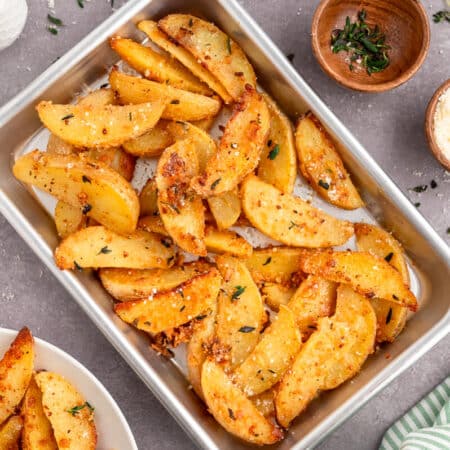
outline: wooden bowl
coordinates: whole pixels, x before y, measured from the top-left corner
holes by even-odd
[[[445,155],[442,149],[438,146],[435,135],[435,115],[436,109],[439,99],[444,92],[448,89],[450,89],[450,79],[449,79],[441,85],[437,90],[431,99],[428,105],[426,113],[425,126],[425,130],[429,145],[430,149],[434,155],[443,166],[448,170],[450,170],[450,160]]]
[[[315,13],[312,24],[312,45],[314,53],[323,70],[332,78],[342,85],[355,90],[367,92],[380,92],[390,90],[404,83],[414,75],[423,63],[428,51],[430,40],[430,32],[428,19],[425,11],[419,0],[322,0]],[[355,70],[349,70],[348,54],[344,51],[334,54],[331,50],[331,34],[333,30],[344,27],[347,15],[353,23],[356,19],[358,11],[366,9],[367,15],[366,22],[372,27],[378,24],[381,30],[386,36],[386,44],[392,46],[388,53],[391,62],[386,69],[380,72],[369,75],[364,67],[355,64]]]

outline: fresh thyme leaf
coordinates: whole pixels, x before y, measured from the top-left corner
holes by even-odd
[[[58,34],[58,30],[54,27],[47,27],[47,29],[51,34],[56,35]]]
[[[211,190],[214,190],[217,186],[221,180],[221,178],[218,178],[218,179],[214,181],[211,185]]]
[[[430,185],[431,189],[435,189],[438,185],[436,181],[433,178],[430,183]]]
[[[82,213],[85,215],[89,212],[91,211],[92,207],[93,206],[89,204],[85,204],[82,209]]]
[[[239,299],[240,295],[242,295],[246,288],[245,286],[236,286],[235,289],[234,293],[232,295],[231,300],[235,300]]]
[[[84,8],[84,0],[77,0],[78,5],[80,8]]]
[[[230,408],[228,408],[228,413],[229,417],[233,420],[236,420],[236,418],[232,409]]]
[[[272,258],[273,257],[268,257],[264,263],[263,262],[263,266],[267,265],[271,262]]]
[[[412,191],[413,191],[417,193],[421,193],[427,190],[428,185],[419,185],[409,189]]]
[[[74,260],[73,262],[76,270],[81,271],[83,271],[83,268]]]
[[[238,331],[243,333],[247,333],[251,332],[255,330],[255,327],[249,326],[245,326],[241,327]]]
[[[384,259],[388,262],[390,262],[392,258],[394,255],[393,251],[392,253],[391,251],[390,253],[386,255]]]
[[[193,20],[191,17],[189,20],[188,26],[191,27],[193,26]]]
[[[178,99],[174,99],[169,103],[174,104],[180,104],[180,100]]]
[[[386,325],[389,324],[392,318],[392,312],[393,312],[391,307],[390,306],[385,322]]]
[[[269,152],[268,158],[271,160],[273,160],[278,156],[280,149],[279,144],[276,144],[273,149]]]
[[[416,202],[415,204],[414,202],[414,206],[417,208],[418,208],[422,205],[421,204],[420,202]]]
[[[65,411],[71,414],[72,416],[76,416],[80,411],[87,407],[92,412],[93,412],[95,408],[90,405],[89,402],[86,401],[84,404],[75,406]]]
[[[132,112],[129,112],[129,121],[132,121]]]
[[[110,0],[111,8],[114,8],[114,0]]]
[[[326,190],[328,190],[330,186],[329,183],[326,182],[320,179],[318,183],[320,187],[321,187]]]
[[[98,253],[98,255],[101,254],[108,254],[112,252],[112,250],[107,247],[109,246],[106,246],[102,247]]]
[[[63,26],[63,24],[62,20],[58,18],[51,15],[52,14],[47,14],[47,18],[49,22],[55,25],[59,26]]]
[[[90,178],[84,175],[83,174],[82,179],[83,183],[91,183],[91,182]]]
[[[227,36],[227,46],[228,54],[232,55],[231,54],[232,52],[231,44],[231,40],[229,36]]]
[[[183,305],[180,309],[179,311],[182,312],[185,308],[187,306]]]
[[[447,234],[450,234],[450,227],[448,227],[446,231]]]
[[[433,14],[433,20],[435,23],[439,23],[445,21],[450,22],[450,11],[448,10],[442,10]]]
[[[290,230],[295,227],[299,227],[298,226],[295,222],[291,221],[289,226],[288,229]]]
[[[294,53],[290,53],[286,55],[287,59],[292,63],[295,57],[295,54]]]
[[[69,114],[61,118],[61,120],[68,120],[74,117],[74,115],[73,114]]]

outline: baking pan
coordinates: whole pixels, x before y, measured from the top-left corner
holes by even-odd
[[[170,12],[188,12],[214,21],[240,44],[253,63],[261,84],[293,119],[310,108],[339,144],[342,157],[367,205],[362,217],[379,223],[394,234],[402,243],[407,253],[414,282],[412,286],[421,306],[398,339],[369,358],[360,374],[334,391],[324,393],[308,407],[307,411],[294,422],[285,439],[275,447],[281,449],[305,449],[316,445],[449,332],[450,324],[449,305],[450,251],[431,227],[350,133],[295,71],[283,55],[235,0],[132,0],[113,15],[49,68],[21,93],[0,110],[0,140],[3,145],[0,167],[0,211],[70,293],[82,308],[184,429],[200,447],[212,449],[238,449],[251,447],[227,434],[207,413],[206,409],[193,393],[183,373],[184,369],[178,358],[169,361],[149,350],[147,339],[121,321],[112,311],[110,298],[93,275],[86,273],[62,272],[54,265],[52,253],[58,242],[52,218],[38,203],[33,192],[14,179],[11,170],[14,160],[32,146],[38,144],[43,132],[34,107],[39,100],[51,99],[55,102],[70,102],[84,87],[98,84],[118,57],[108,47],[107,38],[116,33],[142,40],[144,36],[134,27],[137,22],[145,18],[158,18]],[[339,212],[340,217],[356,219],[348,212]]]

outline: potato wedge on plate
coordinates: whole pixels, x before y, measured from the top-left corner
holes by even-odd
[[[367,252],[339,251],[314,251],[305,255],[299,265],[304,272],[314,274],[329,280],[351,285],[357,292],[370,298],[379,298],[391,301],[400,305],[408,307],[411,311],[416,311],[418,307],[417,300],[404,281],[399,272],[383,259],[377,257]]]
[[[263,300],[271,309],[275,311],[279,311],[280,306],[287,305],[292,297],[296,293],[296,288],[290,286],[277,283],[268,282],[264,282],[260,288],[261,293]]]
[[[110,45],[112,49],[116,51],[123,60],[146,78],[178,88],[204,95],[212,95],[212,91],[204,84],[199,81],[192,73],[175,60],[165,54],[159,53],[151,48],[140,44],[130,39],[122,38],[117,36],[110,39]]]
[[[216,301],[221,284],[221,276],[216,269],[212,267],[208,272],[198,275],[176,287],[168,291],[157,293],[150,297],[135,301],[122,302],[115,305],[115,311],[121,319],[141,330],[154,334],[182,325],[206,313]]]
[[[201,199],[190,187],[190,180],[198,173],[199,165],[194,141],[186,139],[176,143],[165,150],[158,163],[156,174],[156,183],[158,191],[158,207],[162,221],[169,234],[180,248],[196,255],[206,256],[206,246],[204,241],[205,231],[204,207]]]
[[[4,422],[17,408],[25,393],[33,373],[34,355],[33,342],[33,338],[28,328],[22,328],[0,361],[0,424]]]
[[[298,197],[283,193],[271,185],[266,183],[255,176],[250,175],[243,182],[241,188],[242,207],[248,219],[258,230],[270,237],[287,245],[298,247],[326,247],[344,244],[353,234],[353,225],[349,222],[335,218],[312,206],[307,202]]]
[[[364,204],[350,178],[331,138],[318,120],[312,113],[308,113],[300,119],[297,125],[295,137],[296,146],[302,174],[311,184],[314,189],[326,200],[330,203],[345,209],[355,209],[363,206]]]
[[[159,21],[158,26],[174,40],[191,53],[195,59],[211,72],[226,89],[234,100],[239,100],[245,91],[246,85],[256,87],[256,78],[253,68],[239,45],[213,24],[191,15],[183,14],[170,14]]]
[[[54,218],[58,236],[63,239],[69,236],[69,235],[86,227],[87,223],[87,216],[83,212],[82,208],[76,207],[63,201],[58,201],[55,207]]]
[[[279,381],[291,364],[294,357],[298,352],[301,346],[301,335],[298,329],[295,315],[288,307],[281,305],[277,316],[270,326],[264,330],[260,340],[256,346],[234,373],[234,380],[248,396],[257,395],[269,389]]]
[[[262,300],[257,287],[244,263],[236,258],[226,255],[221,255],[216,258],[217,266],[224,280],[218,300],[218,308],[216,324],[216,336],[220,350],[219,354],[231,367],[235,367],[242,363],[255,347],[258,341],[260,332],[266,320],[266,316]]]
[[[391,235],[377,226],[361,223],[357,223],[355,226],[356,244],[359,251],[366,251],[380,258],[384,259],[400,273],[405,284],[409,286],[409,274],[402,248],[398,241]],[[377,317],[377,342],[392,342],[404,328],[408,312],[408,308],[386,300],[375,298],[371,301]]]
[[[275,404],[278,423],[284,427],[288,427],[292,420],[301,413],[320,391],[333,389],[358,373],[369,354],[373,352],[374,348],[376,329],[376,321],[375,314],[369,300],[353,291],[350,287],[342,285],[337,290],[336,313],[331,317],[321,318],[318,323],[318,328],[303,346],[295,358],[291,367],[280,382],[275,399]]]
[[[235,224],[239,218],[241,213],[241,202],[236,188],[235,189],[221,194],[208,197],[207,200],[209,208],[219,229],[222,230],[229,228]]]
[[[162,115],[163,119],[190,121],[200,120],[206,118],[217,115],[221,107],[221,101],[217,98],[209,97],[180,89],[164,84],[128,75],[113,69],[110,74],[109,81],[120,103],[125,104],[141,104],[167,102]],[[144,134],[142,132],[137,135]]]
[[[205,243],[208,251],[211,252],[220,254],[227,253],[234,256],[241,257],[248,257],[252,254],[253,248],[245,239],[233,231],[225,230],[218,230],[213,227],[209,226],[206,228]]]
[[[210,266],[207,262],[198,261],[183,265],[182,267],[173,267],[169,269],[144,269],[140,270],[111,268],[104,268],[99,270],[99,277],[104,287],[113,298],[120,301],[124,301],[137,300],[150,297],[159,292],[170,290],[196,276],[209,270]]]
[[[157,190],[156,181],[153,177],[146,182],[139,195],[140,213],[140,217],[151,216],[158,216],[159,212],[157,202]]]
[[[270,129],[266,144],[263,148],[257,171],[257,176],[264,181],[274,186],[284,193],[291,194],[293,190],[297,174],[297,159],[294,140],[293,128],[291,122],[278,107],[272,98],[266,94],[262,94],[265,101],[269,109],[270,117]]]
[[[120,233],[128,233],[135,230],[139,213],[139,204],[137,195],[129,183],[115,171],[104,164],[91,160],[83,155],[78,156],[74,155],[65,156],[49,154],[36,150],[23,156],[16,161],[13,168],[14,175],[21,181],[37,187],[72,205],[85,210],[87,215],[111,229]]]
[[[30,382],[22,405],[21,414],[23,421],[22,446],[24,450],[58,450],[52,427],[44,411],[42,403],[42,394],[33,376]]]
[[[267,445],[275,443],[283,438],[283,433],[279,428],[267,419],[263,415],[253,403],[231,380],[221,367],[217,363],[207,360],[203,365],[201,379],[201,385],[205,400],[209,410],[214,417],[228,432],[233,434],[246,441],[260,445]]]
[[[18,450],[22,447],[19,446],[20,442],[21,434],[23,426],[23,421],[21,417],[17,415],[12,415],[4,424],[0,425],[0,449],[5,450]]]
[[[153,268],[169,268],[173,263],[175,252],[174,246],[170,240],[159,235],[141,230],[137,230],[129,235],[120,235],[102,226],[91,226],[72,234],[62,241],[55,251],[55,263],[61,270],[70,269],[95,268],[107,267],[114,268],[146,269]]]
[[[166,34],[159,29],[157,23],[150,20],[145,20],[138,23],[138,28],[145,33],[154,43],[167,52],[192,72],[196,76],[205,83],[222,98],[224,102],[228,104],[232,102],[233,99],[224,87],[209,70],[206,69],[192,54],[169,38]]]
[[[108,105],[96,108],[80,105],[60,105],[45,101],[40,102],[36,108],[43,124],[54,134],[70,144],[79,147],[98,147],[117,146],[148,131],[155,126],[164,110],[166,103],[164,99],[157,99],[150,102],[143,102],[139,105],[128,105],[124,106]]]
[[[227,123],[217,151],[208,162],[205,172],[192,180],[192,186],[198,194],[207,197],[232,190],[250,173],[256,168],[269,131],[270,119],[268,108],[262,97],[254,88],[248,87],[241,99],[239,104],[235,107],[233,115]]]
[[[70,450],[95,450],[97,441],[96,429],[94,419],[94,409],[73,386],[73,385],[60,375],[50,372],[43,371],[36,374],[35,377],[36,382],[42,394],[42,401],[43,409],[52,426],[58,447]]]

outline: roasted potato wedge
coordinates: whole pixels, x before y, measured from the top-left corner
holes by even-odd
[[[120,235],[102,226],[91,226],[72,234],[62,241],[55,251],[55,262],[60,269],[102,268],[100,267],[137,269],[166,268],[171,266],[176,252],[171,241],[156,234],[138,230],[126,236]]]
[[[293,312],[304,341],[317,329],[317,322],[322,317],[331,316],[335,310],[336,294],[337,284],[314,275],[309,275],[301,284],[289,301],[287,305]]]
[[[262,414],[266,417],[275,417],[275,407],[274,402],[275,388],[272,388],[258,395],[251,397],[253,403]]]
[[[206,227],[205,242],[208,251],[220,254],[227,253],[239,257],[248,257],[252,254],[253,248],[245,239],[233,231],[225,230],[218,230],[212,227]]]
[[[403,255],[403,251],[400,245],[393,236],[376,226],[362,223],[357,223],[355,227],[356,242],[358,250],[362,251],[366,251],[380,258],[384,258],[388,263],[398,270],[402,277],[405,284],[409,286],[409,272]],[[371,302],[377,317],[377,342],[392,342],[404,328],[408,312],[408,308],[386,300],[374,298]]]
[[[295,315],[288,307],[281,305],[277,316],[270,326],[264,330],[260,340],[256,346],[234,373],[234,381],[239,385],[246,395],[251,396],[259,394],[269,389],[279,381],[291,364],[293,359],[298,352],[301,346],[301,335],[298,329]]]
[[[121,175],[126,181],[131,181],[133,177],[136,161],[133,155],[131,155],[126,152],[120,147],[112,147],[108,148],[95,148],[89,149],[86,153],[86,158],[103,163],[110,167]]]
[[[159,212],[157,202],[157,190],[156,181],[153,177],[146,182],[139,195],[140,213],[141,217],[148,216],[155,216],[159,215]]]
[[[264,302],[274,311],[278,311],[281,305],[287,305],[292,297],[296,293],[296,288],[290,286],[277,283],[268,282],[264,282],[260,289],[262,296]]]
[[[191,121],[190,123],[198,128],[202,129],[203,131],[208,132],[212,127],[216,119],[215,115],[210,117],[196,121]]]
[[[222,230],[229,228],[235,224],[239,218],[241,213],[241,202],[236,188],[235,189],[221,194],[208,197],[207,200],[209,208],[219,229]]]
[[[90,92],[87,94],[82,96],[77,99],[77,104],[84,107],[89,108],[100,108],[109,105],[115,104],[115,100],[114,93],[111,89],[107,88],[101,88]]]
[[[62,155],[70,155],[79,151],[82,151],[83,149],[78,148],[64,141],[60,138],[54,134],[50,134],[47,144],[46,150],[48,153]]]
[[[255,169],[259,161],[262,149],[266,142],[270,124],[270,118],[268,108],[262,97],[255,89],[248,87],[241,99],[240,103],[236,105],[233,115],[226,125],[224,133],[220,141],[218,150],[208,162],[206,170],[192,181],[192,186],[198,194],[207,197],[232,190],[250,173]]]
[[[110,74],[109,81],[120,103],[127,104],[146,104],[151,101],[158,105],[161,102],[168,102],[162,114],[163,119],[187,121],[193,121],[215,116],[219,111],[221,107],[221,101],[217,98],[209,97],[183,90],[164,84],[128,75],[113,69]],[[136,135],[144,134],[142,132]]]
[[[42,394],[33,376],[31,380],[24,398],[21,410],[23,421],[22,446],[24,450],[58,450],[52,427],[44,411],[42,403]]]
[[[326,247],[344,244],[353,234],[353,225],[349,222],[337,219],[312,206],[307,202],[298,197],[283,193],[273,186],[264,182],[255,176],[251,175],[246,178],[242,184],[241,191],[242,207],[247,217],[254,226],[263,233],[270,237],[287,245],[298,247]]]
[[[59,236],[64,239],[69,236],[69,235],[86,227],[87,221],[87,216],[83,214],[83,210],[70,204],[63,201],[58,201],[55,207],[54,217],[56,229]]]
[[[34,355],[33,338],[28,328],[22,328],[4,355],[0,362],[0,424],[4,422],[16,409],[23,397],[25,393],[33,373]]]
[[[156,174],[156,181],[158,192],[158,207],[162,221],[169,234],[180,248],[196,255],[206,256],[205,231],[204,207],[201,198],[189,188],[190,180],[198,173],[198,160],[195,148],[195,142],[186,139],[176,143],[165,150],[158,163]]]
[[[221,367],[217,363],[208,360],[203,365],[201,379],[201,385],[204,395],[206,403],[210,412],[219,423],[229,432],[249,442],[260,445],[266,445],[273,444],[283,438],[283,434],[281,430],[268,420],[264,416],[246,395],[234,384]]]
[[[52,426],[58,447],[70,450],[95,450],[97,441],[96,429],[93,417],[94,409],[73,386],[73,385],[60,375],[50,372],[43,371],[35,375],[35,380],[42,394],[42,405],[45,413]]]
[[[117,146],[150,130],[159,120],[164,110],[166,102],[163,98],[150,102],[143,102],[139,105],[128,105],[124,106],[108,105],[101,107],[92,107],[80,105],[60,105],[45,101],[40,102],[36,108],[42,123],[54,134],[68,143],[78,147],[100,147]]]
[[[18,450],[22,447],[19,447],[21,435],[21,433],[23,426],[23,421],[21,417],[17,415],[13,415],[4,424],[0,426],[0,448],[3,450]]]
[[[258,341],[260,332],[266,320],[266,316],[262,300],[257,287],[244,263],[236,258],[226,255],[221,255],[216,258],[217,266],[224,280],[218,299],[218,308],[216,324],[216,336],[218,343],[218,352],[219,358],[223,358],[231,367],[235,367],[242,363],[255,347]]]
[[[197,61],[201,63],[203,67],[207,68],[225,88],[234,100],[239,100],[245,91],[246,85],[256,86],[256,78],[253,68],[239,45],[213,24],[193,16],[185,14],[172,14],[165,17],[158,22],[158,26],[173,39],[192,54]]]
[[[203,262],[195,262],[186,264],[181,267],[173,267],[169,269],[146,269],[139,270],[111,268],[106,268],[100,269],[99,274],[100,279],[104,287],[113,298],[120,301],[124,301],[137,300],[150,297],[159,292],[167,291],[176,287],[194,277],[210,269],[210,265]]]
[[[345,209],[355,209],[363,206],[364,204],[350,178],[331,138],[319,121],[312,113],[308,113],[300,119],[297,125],[295,136],[295,141],[302,174],[322,197],[330,203]]]
[[[110,39],[110,45],[112,49],[116,51],[123,60],[146,78],[178,88],[204,95],[212,95],[212,91],[207,86],[201,82],[188,70],[175,60],[165,54],[159,53],[149,47],[144,46],[130,39],[122,38],[117,36]]]
[[[205,83],[223,99],[225,103],[230,104],[233,100],[233,99],[221,83],[215,78],[213,74],[202,65],[192,54],[182,47],[175,43],[163,32],[158,27],[157,23],[146,19],[138,24],[138,28],[145,33],[154,43],[167,52],[187,68],[196,76]]]
[[[16,161],[13,168],[14,175],[21,181],[35,186],[74,206],[87,210],[87,215],[111,229],[120,233],[128,233],[135,230],[139,213],[139,203],[137,195],[129,183],[115,171],[102,163],[94,162],[83,155],[78,156],[74,155],[65,156],[49,154],[36,150],[23,156]]]
[[[383,259],[377,257],[367,252],[340,251],[320,251],[307,253],[299,264],[304,272],[314,274],[329,280],[351,285],[357,292],[370,298],[381,298],[408,307],[411,311],[416,311],[418,306],[417,300],[404,281],[399,272]]]
[[[303,346],[295,358],[293,364],[281,381],[275,399],[275,404],[278,423],[287,428],[291,421],[303,411],[319,391],[333,389],[358,373],[369,354],[373,353],[376,330],[376,317],[370,303],[366,298],[353,291],[350,287],[342,285],[337,289],[336,312],[332,317],[326,317],[319,319],[318,328]]]
[[[274,186],[284,193],[292,194],[297,174],[297,159],[294,140],[293,128],[291,122],[279,108],[272,98],[266,94],[262,94],[270,112],[270,129],[266,144],[263,148],[257,171],[257,176],[264,181]]]
[[[138,229],[141,229],[151,233],[156,233],[160,234],[164,236],[170,236],[164,225],[163,221],[159,215],[154,215],[150,216],[145,216],[139,219],[138,225]]]
[[[221,277],[218,271],[214,268],[195,277],[168,291],[156,293],[152,297],[139,300],[119,303],[115,305],[115,311],[121,319],[141,330],[154,334],[185,324],[210,310],[217,297],[221,284]]]

